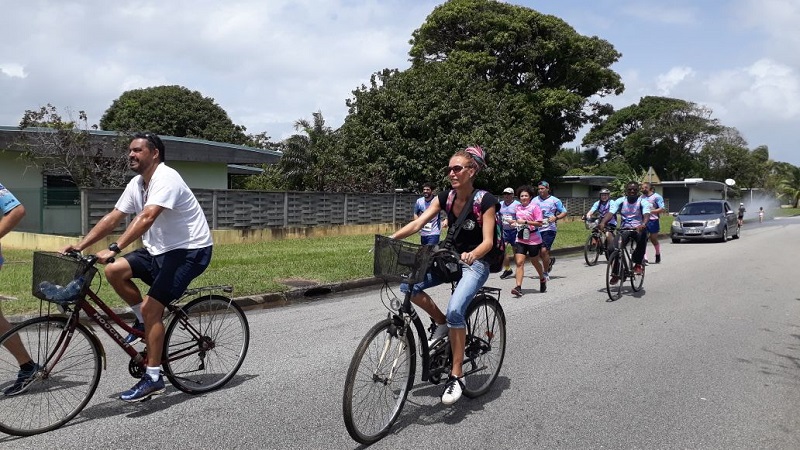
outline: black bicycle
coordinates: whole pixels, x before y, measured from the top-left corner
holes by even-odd
[[[638,292],[642,288],[645,275],[645,267],[643,264],[641,273],[637,274],[634,270],[634,264],[632,260],[632,255],[635,249],[635,237],[637,233],[637,229],[624,228],[618,230],[614,235],[617,245],[608,258],[606,282],[606,287],[608,295],[612,302],[620,298],[622,294],[622,287],[628,279],[634,292]],[[616,283],[612,283],[612,278],[616,278]]]
[[[430,246],[422,246],[377,235],[375,239],[374,274],[385,281],[381,294],[382,301],[389,311],[388,317],[371,328],[360,342],[352,358],[347,374],[343,396],[343,418],[348,432],[355,441],[369,445],[384,437],[398,418],[415,379],[417,354],[422,358],[421,379],[438,385],[451,372],[452,356],[449,340],[445,337],[429,348],[424,327],[411,302],[411,294],[407,293],[401,301],[389,287],[389,283],[398,281],[413,284],[423,279],[435,254]],[[506,319],[499,301],[500,289],[485,287],[478,291],[467,309],[466,349],[463,365],[464,395],[473,398],[488,392],[498,375],[503,362],[506,343]]]
[[[598,228],[599,222],[598,218],[585,219],[585,227],[591,231],[584,246],[584,255],[587,265],[592,266],[596,265],[601,254],[605,255],[608,259],[607,248],[607,238],[605,232],[601,232]]]

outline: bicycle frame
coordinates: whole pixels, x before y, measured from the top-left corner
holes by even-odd
[[[103,329],[122,350],[129,355],[134,362],[143,368],[146,362],[142,354],[130,344],[125,341],[125,337],[114,328],[113,324],[120,326],[123,330],[140,338],[144,338],[144,333],[127,324],[93,291],[89,290],[84,296],[77,301],[68,318],[66,327],[55,348],[61,354],[55,355],[48,355],[46,373],[49,373],[49,368],[55,366],[60,360],[69,345],[75,328],[80,321],[81,311],[85,312],[88,319]],[[163,355],[162,361],[174,361],[204,350],[199,346],[188,352],[182,351],[167,355]],[[211,286],[204,288],[188,290],[183,297],[200,292],[215,290],[230,291],[230,286]],[[93,329],[89,328],[100,350],[104,370],[106,367],[106,358],[105,349]],[[182,325],[186,327],[187,331],[196,339],[200,339],[202,333],[186,320]],[[175,304],[170,304],[165,307],[170,315],[182,315],[183,313],[180,307]],[[69,306],[64,306],[65,310],[70,311]],[[104,318],[101,311],[111,320]],[[100,309],[95,308],[92,303]]]

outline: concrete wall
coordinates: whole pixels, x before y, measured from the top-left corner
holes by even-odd
[[[213,242],[218,245],[227,244],[258,242],[285,239],[299,239],[313,237],[382,234],[386,234],[396,229],[390,224],[377,224],[373,225],[360,225],[301,228],[297,227],[268,229],[246,230],[212,230]],[[12,231],[3,238],[2,245],[6,248],[46,251],[56,251],[67,245],[78,243],[81,238]],[[85,253],[91,254],[107,248],[109,244],[117,240],[119,235],[111,235],[86,249]],[[138,241],[127,249],[141,247],[141,241]]]

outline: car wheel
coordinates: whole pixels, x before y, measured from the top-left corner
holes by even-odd
[[[740,227],[738,226],[737,225],[736,230],[735,234],[732,237],[732,239],[739,239],[740,235]]]
[[[671,239],[673,244],[677,244],[681,242],[682,241],[678,238],[672,237]]]
[[[723,242],[727,242],[728,230],[726,225],[723,229],[722,235],[719,241],[720,242],[725,243]]]

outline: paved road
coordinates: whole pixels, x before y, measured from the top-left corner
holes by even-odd
[[[745,228],[742,239],[722,244],[663,244],[663,264],[648,266],[644,292],[609,303],[603,289],[604,266],[586,267],[581,255],[559,258],[548,293],[538,294],[533,278],[525,281],[531,291],[519,300],[506,295],[514,282],[492,276],[489,284],[503,288],[509,335],[506,361],[494,389],[481,399],[463,399],[451,408],[439,404],[440,387],[418,384],[393,432],[373,448],[725,448],[800,448],[800,291],[797,266],[800,219],[785,219]],[[357,448],[341,424],[341,393],[348,362],[360,338],[372,324],[385,315],[376,290],[366,290],[308,303],[248,313],[253,333],[250,352],[238,376],[223,390],[194,398],[173,389],[160,398],[137,406],[120,403],[115,395],[133,384],[120,351],[104,340],[110,360],[95,397],[80,416],[61,430],[24,439],[0,436],[1,448],[304,448]]]

